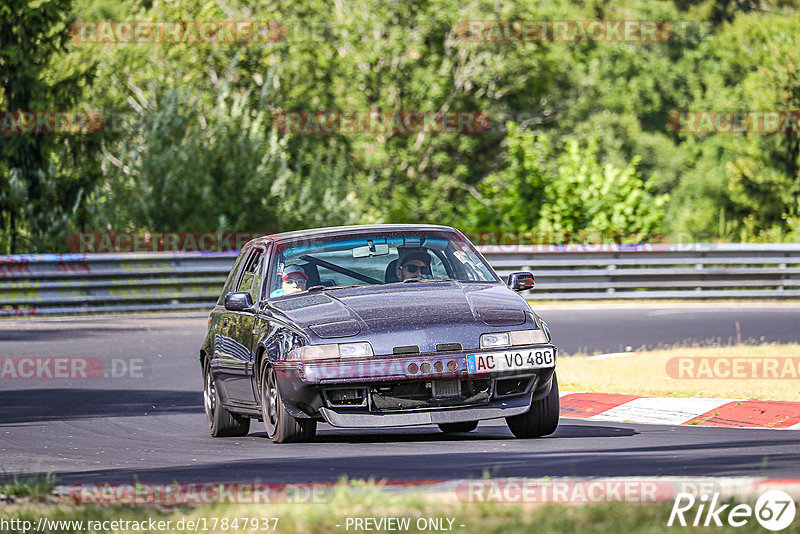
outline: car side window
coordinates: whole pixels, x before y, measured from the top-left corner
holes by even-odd
[[[444,264],[437,254],[431,254],[431,278],[448,278],[450,277]]]
[[[217,302],[220,306],[224,303],[224,299],[226,294],[232,291],[232,288],[235,282],[237,275],[244,260],[248,255],[246,251],[238,255],[227,277]]]
[[[264,281],[266,277],[266,270],[268,263],[266,254],[262,251],[258,260],[258,266],[255,274],[251,292],[254,302],[259,302],[264,296]]]
[[[454,270],[458,275],[466,280],[475,281],[498,281],[496,274],[492,272],[490,267],[484,262],[480,258],[468,244],[462,241],[457,241],[453,244],[457,246],[447,255],[452,258],[451,263]]]
[[[257,302],[260,298],[259,289],[261,286],[261,282],[262,261],[263,251],[259,249],[254,249],[251,253],[247,260],[240,280],[236,292],[249,292],[254,302]]]

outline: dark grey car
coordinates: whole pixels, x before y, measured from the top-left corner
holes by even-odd
[[[204,375],[204,400],[212,436],[236,436],[248,434],[251,417],[263,420],[269,437],[276,442],[312,440],[319,420],[338,427],[364,428],[437,424],[444,432],[469,432],[480,420],[504,417],[516,437],[535,437],[554,433],[559,421],[559,399],[555,368],[557,352],[546,325],[516,292],[534,287],[531,272],[512,273],[505,284],[462,233],[450,227],[427,225],[377,225],[318,229],[266,236],[249,242],[238,257],[209,320],[208,333],[199,355]]]

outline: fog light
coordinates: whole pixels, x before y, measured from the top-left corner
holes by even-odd
[[[456,372],[458,368],[458,366],[457,362],[453,361],[449,361],[447,364],[447,366],[448,370],[452,372]]]
[[[423,363],[420,368],[422,373],[428,374],[431,370],[431,366],[430,364],[426,362],[427,363]]]
[[[410,363],[407,369],[409,374],[415,374],[418,372],[419,368],[417,364],[415,363]]]
[[[441,361],[437,361],[434,365],[434,370],[439,373],[443,371],[444,367],[444,366]]]

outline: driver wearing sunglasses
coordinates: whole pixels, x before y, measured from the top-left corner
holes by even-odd
[[[414,250],[406,252],[398,263],[396,271],[397,277],[399,281],[403,281],[414,278],[423,278],[430,277],[431,273],[431,259],[429,253],[423,250]]]

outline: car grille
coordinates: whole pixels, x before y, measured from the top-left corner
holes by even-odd
[[[446,380],[440,385],[434,385],[434,381],[408,381],[376,385],[371,387],[371,408],[376,411],[392,411],[431,408],[449,406],[485,404],[489,402],[491,394],[491,381],[487,379],[478,379],[474,380]]]

